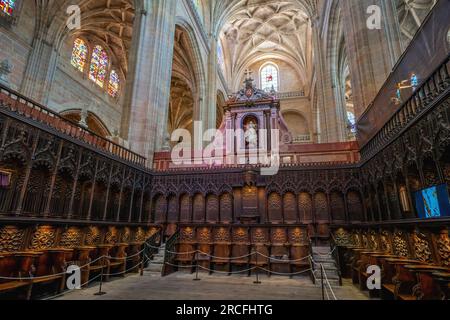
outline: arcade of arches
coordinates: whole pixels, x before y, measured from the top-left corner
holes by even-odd
[[[357,247],[418,261],[450,280],[449,200],[450,180],[450,25],[445,13],[450,10],[449,0],[196,0],[142,0],[0,1],[0,277],[6,260],[29,251],[55,255],[60,247],[74,253],[70,261],[105,253],[122,257],[139,252],[139,243],[168,241],[172,249],[187,253],[198,249],[224,259],[195,261],[207,269],[226,270],[251,265],[282,273],[302,271],[309,266],[293,262],[308,256],[312,245],[336,245],[341,256],[338,276],[349,276],[363,288],[364,266],[355,263],[377,258],[351,250]],[[384,288],[391,297],[450,298],[437,280],[432,283],[438,291]],[[68,28],[67,6],[78,5],[81,13],[81,28]],[[368,28],[368,7],[375,5],[383,20],[379,29]],[[172,267],[163,266],[166,275],[194,262],[195,256],[184,259],[170,258]],[[209,145],[204,133],[209,129],[217,130],[213,137],[216,150],[207,156],[197,150]],[[248,249],[270,258],[265,263],[233,259],[249,253]],[[251,163],[253,154],[264,147],[269,163]],[[233,162],[210,162],[224,151],[232,150]],[[0,279],[0,294],[21,291],[12,284],[4,286]],[[127,270],[128,264],[106,263],[109,269]],[[276,174],[264,174],[266,168],[276,163]],[[175,153],[190,161],[179,163],[172,159]],[[49,265],[36,269],[40,272],[55,270]],[[97,252],[82,251],[91,246],[98,246]],[[50,263],[36,255],[37,263]],[[34,284],[27,293],[34,295]],[[421,284],[412,276],[413,285]]]

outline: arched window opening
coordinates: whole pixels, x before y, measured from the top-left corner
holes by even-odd
[[[278,91],[279,87],[279,77],[278,70],[276,66],[272,64],[269,64],[262,68],[260,73],[261,79],[261,89],[267,92],[276,91]]]
[[[225,60],[224,56],[223,47],[221,42],[219,39],[217,47],[217,54],[218,64],[221,69],[222,73],[225,74]]]
[[[71,60],[72,67],[73,66],[82,73],[84,71],[88,54],[88,49],[86,44],[84,40],[78,38],[74,41]]]
[[[108,88],[108,92],[110,96],[115,98],[118,97],[119,93],[120,85],[120,80],[119,76],[115,70],[112,70],[110,76],[109,84]]]
[[[350,140],[354,139],[357,132],[356,120],[354,104],[353,98],[352,85],[349,66],[345,65],[344,74],[343,78],[344,82],[343,87],[344,85],[344,90],[346,110],[347,122],[347,127],[349,135]]]
[[[92,58],[90,67],[89,78],[93,81],[99,86],[103,88],[107,72],[109,60],[106,51],[100,46],[96,46],[92,54]]]

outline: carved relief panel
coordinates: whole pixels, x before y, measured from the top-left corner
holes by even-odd
[[[269,242],[269,230],[266,228],[252,228],[251,233],[252,244],[253,243],[263,244]]]
[[[23,242],[25,239],[25,229],[22,229],[15,226],[5,226],[0,228],[0,252],[11,252],[20,251],[23,247]]]
[[[386,230],[384,230],[381,232],[380,239],[380,244],[381,250],[390,253],[392,253],[392,249],[391,236],[390,232]]]
[[[408,257],[409,253],[407,240],[406,240],[404,232],[400,230],[396,230],[394,233],[393,240],[393,250],[395,255],[402,257]]]
[[[206,227],[202,227],[198,229],[197,230],[197,239],[198,243],[202,243],[207,244],[212,242],[212,232],[210,228]]]
[[[36,229],[32,236],[31,241],[29,248],[31,250],[42,250],[51,248],[55,246],[56,238],[56,229],[53,227],[45,226],[41,226]]]
[[[105,241],[104,239],[105,244],[107,244],[114,245],[118,243],[119,239],[118,231],[116,227],[109,227],[105,235]]]
[[[432,253],[429,241],[428,242],[428,237],[424,234],[418,231],[417,231],[412,234],[412,235],[414,246],[414,253],[416,258],[420,261],[428,263],[432,263],[433,261]]]
[[[284,228],[272,228],[271,231],[271,240],[272,244],[284,244],[287,242],[287,238],[286,229]]]
[[[90,226],[87,228],[85,240],[85,245],[89,246],[93,246],[100,245],[102,240],[101,237],[101,232],[99,228],[95,226]]]
[[[245,228],[240,227],[238,228],[233,228],[232,233],[232,239],[233,243],[247,243],[249,242],[248,235],[248,230]]]
[[[450,240],[448,232],[448,230],[442,230],[438,237],[436,241],[438,254],[439,256],[440,264],[446,267],[450,267]]]
[[[214,242],[219,243],[230,242],[231,239],[230,234],[230,230],[227,228],[224,227],[214,228]]]
[[[307,245],[309,242],[308,234],[306,229],[304,228],[297,227],[295,228],[289,228],[288,231],[288,239],[290,243],[295,244],[300,244]]]
[[[71,227],[65,230],[64,230],[61,236],[60,242],[59,246],[66,248],[75,248],[79,246],[81,246],[82,240],[82,233],[80,229],[76,227]]]
[[[180,242],[195,242],[195,232],[193,228],[191,227],[182,227],[180,230]]]

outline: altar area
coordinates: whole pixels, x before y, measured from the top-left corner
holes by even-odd
[[[224,111],[224,118],[211,144],[205,147],[204,141],[190,141],[190,145],[182,146],[176,146],[176,150],[155,153],[153,167],[155,171],[191,170],[195,169],[222,168],[230,168],[251,165],[255,167],[264,167],[276,165],[280,167],[289,167],[318,165],[355,164],[360,160],[358,144],[354,141],[333,143],[315,144],[301,144],[295,142],[280,109],[280,102],[275,91],[267,92],[257,88],[248,74],[244,82],[244,87],[228,99],[222,107]],[[179,155],[184,159],[183,164],[173,159]],[[204,148],[213,148],[216,150],[205,152]],[[172,141],[177,141],[178,137],[174,136]],[[202,132],[196,132],[197,136]]]

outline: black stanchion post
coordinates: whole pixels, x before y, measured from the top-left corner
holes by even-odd
[[[144,247],[142,255],[142,257],[140,265],[140,276],[142,277],[144,274],[144,262],[145,264],[144,260],[146,255],[147,247],[146,243],[144,243]]]
[[[102,264],[100,280],[99,291],[93,295],[97,296],[101,296],[106,294],[106,292],[103,292],[102,289],[104,273],[104,265]]]
[[[199,258],[199,254],[197,251],[196,256],[196,277],[192,280],[195,281],[200,281],[201,279],[199,277],[199,261],[198,263]]]
[[[261,281],[259,279],[259,270],[258,259],[258,255],[259,255],[257,251],[255,251],[256,257],[256,261],[255,259],[256,265],[256,281],[254,281],[254,284],[261,284]]]

